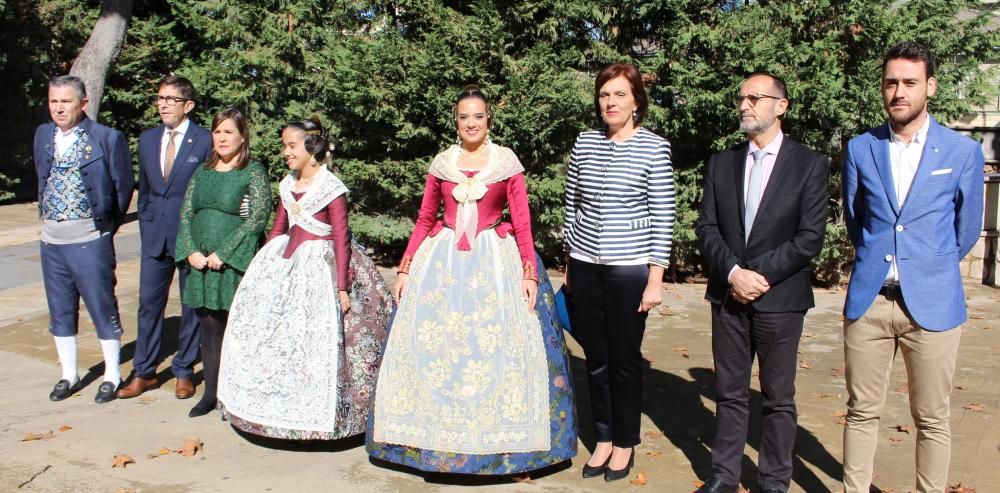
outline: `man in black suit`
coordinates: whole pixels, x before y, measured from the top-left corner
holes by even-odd
[[[780,122],[789,104],[785,83],[774,74],[756,73],[746,78],[735,101],[741,117],[740,127],[750,140],[712,156],[706,170],[700,216],[696,231],[709,276],[706,298],[711,303],[713,352],[716,373],[717,425],[712,450],[713,477],[697,491],[701,493],[738,492],[749,418],[749,389],[753,357],[758,357],[762,405],[761,443],[759,451],[759,484],[764,493],[787,492],[792,474],[792,451],[797,423],[794,395],[797,352],[806,311],[814,305],[811,283],[811,260],[822,251],[827,215],[829,159],[783,136]]]
[[[138,152],[140,160],[138,209],[141,245],[140,284],[137,339],[133,365],[133,376],[129,384],[118,391],[118,398],[133,398],[157,386],[156,371],[159,361],[164,313],[177,262],[174,256],[180,213],[188,183],[196,169],[205,162],[212,148],[212,137],[208,131],[194,123],[188,116],[195,106],[193,85],[187,78],[171,75],[160,81],[156,103],[163,125],[144,131],[139,137]],[[192,309],[183,304],[178,339],[178,346],[172,362],[172,372],[176,378],[175,397],[185,399],[194,395],[193,366],[198,354],[199,340],[198,323]],[[182,269],[179,274],[180,292],[184,289],[186,276]]]

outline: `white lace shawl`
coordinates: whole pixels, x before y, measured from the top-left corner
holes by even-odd
[[[289,221],[289,228],[296,225],[317,236],[326,236],[332,233],[332,226],[316,219],[313,216],[327,206],[331,201],[348,192],[348,190],[342,181],[325,168],[318,171],[311,186],[300,199],[296,200],[292,193],[295,186],[296,178],[292,175],[287,176],[279,183],[279,191],[283,207],[287,209]]]
[[[455,227],[456,241],[460,241],[464,235],[469,244],[473,244],[478,224],[478,207],[475,203],[484,196],[487,190],[487,185],[505,180],[525,170],[511,149],[489,142],[486,149],[487,159],[486,166],[471,177],[466,176],[457,166],[461,150],[458,144],[454,144],[434,158],[429,171],[435,177],[458,184],[453,190],[452,195],[458,204]]]

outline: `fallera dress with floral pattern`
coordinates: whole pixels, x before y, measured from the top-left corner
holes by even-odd
[[[391,327],[380,370],[368,429],[367,450],[372,457],[426,471],[490,475],[517,474],[571,459],[577,452],[577,428],[568,358],[561,329],[556,320],[552,287],[533,248],[523,168],[509,149],[489,143],[487,166],[475,172],[457,169],[457,145],[439,155],[430,168],[420,213],[400,269],[409,273],[408,282]],[[522,279],[538,279],[538,294],[532,312],[523,296]],[[500,221],[505,207],[509,207],[511,223]],[[444,220],[435,219],[443,203]]]
[[[364,433],[380,358],[393,305],[390,290],[363,248],[351,240],[347,222],[346,186],[329,171],[322,169],[304,193],[294,193],[295,179],[289,175],[279,185],[281,204],[269,239],[251,263],[233,301],[222,351],[219,384],[219,400],[224,406],[224,414],[238,430],[271,438],[332,440]],[[338,291],[348,285],[351,307],[342,317]]]

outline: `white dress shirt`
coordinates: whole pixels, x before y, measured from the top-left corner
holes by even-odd
[[[75,131],[78,125],[64,132],[57,127],[54,139],[54,155],[57,156],[69,149],[77,142],[78,137]]]
[[[890,132],[889,155],[896,202],[902,208],[917,172],[921,157],[924,149],[930,122],[930,117],[925,115],[925,121],[922,126],[908,144],[889,126]],[[894,255],[886,279],[886,284],[898,284],[899,280],[896,259]]]
[[[761,195],[758,199],[758,207],[765,191],[771,174],[774,168],[775,162],[783,140],[783,132],[779,131],[777,134],[762,150],[766,152],[763,162],[763,173],[760,190]],[[752,167],[754,163],[753,153],[762,149],[750,140],[744,168],[743,186],[744,206],[747,204]],[[730,271],[727,278],[731,282],[732,275],[740,268],[739,265],[735,265]],[[748,224],[744,228],[751,228],[752,225]]]
[[[173,131],[177,132],[174,136],[174,157],[175,159],[183,141],[184,136],[190,124],[190,118],[185,118]],[[171,129],[164,127],[164,131],[161,138],[160,155],[160,160],[161,174],[163,174],[164,170],[166,154],[166,150]],[[174,166],[178,165],[175,161]]]

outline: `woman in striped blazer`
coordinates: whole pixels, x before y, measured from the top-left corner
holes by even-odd
[[[649,103],[637,67],[629,64],[613,64],[602,69],[596,78],[594,100],[596,112],[606,125],[604,129],[580,133],[572,151],[565,196],[565,248],[568,255],[566,282],[574,297],[573,327],[586,353],[586,362],[597,446],[582,472],[585,478],[603,474],[607,482],[627,477],[634,460],[634,447],[639,443],[642,358],[640,349],[648,311],[661,304],[662,277],[669,258],[674,218],[674,195],[670,142],[641,127]]]

